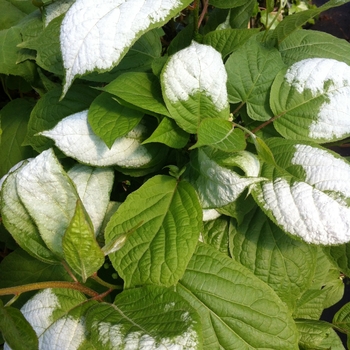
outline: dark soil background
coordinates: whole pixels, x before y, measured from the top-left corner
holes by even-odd
[[[326,11],[321,14],[314,25],[310,29],[329,33],[339,38],[344,39],[350,42],[350,3]],[[321,319],[331,322],[334,315],[342,306],[350,301],[350,281],[347,277],[344,281],[345,285],[345,290],[343,299],[338,303],[332,307],[325,310],[322,315]],[[350,156],[350,147],[335,149],[334,150],[344,156]],[[313,3],[319,6],[327,2],[327,0],[314,0]],[[340,335],[346,348],[346,337],[344,334],[340,334]],[[349,54],[350,56],[350,49]]]

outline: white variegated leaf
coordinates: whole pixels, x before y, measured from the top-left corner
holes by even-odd
[[[146,128],[145,126],[139,125],[126,135],[126,136],[116,139],[111,148],[108,148],[106,144],[94,133],[88,123],[87,115],[88,111],[86,110],[69,116],[60,121],[53,129],[39,133],[54,140],[57,147],[68,156],[78,160],[79,162],[93,166],[108,166],[115,165],[128,168],[137,168],[146,165],[152,160],[152,156],[148,151],[146,146],[141,145]]]
[[[30,216],[34,221],[42,238],[50,250],[60,256],[63,257],[62,244],[62,238],[73,216],[75,210],[76,202],[79,197],[73,184],[65,172],[55,156],[53,150],[50,149],[43,152],[34,159],[20,169],[16,178],[17,189],[18,195]]]
[[[74,183],[77,189],[80,198],[94,226],[95,236],[99,233],[109,203],[111,190],[113,185],[114,173],[113,169],[109,168],[93,168],[81,164],[77,164],[68,171],[68,175]]]
[[[166,23],[169,19],[190,4],[191,0],[107,0],[103,1],[85,0],[76,0],[66,14],[61,27],[60,40],[64,66],[66,73],[63,95],[65,94],[76,76],[95,70],[105,71],[109,70],[120,61],[130,47],[142,34],[155,27],[159,27]]]
[[[254,189],[255,198],[265,212],[285,231],[300,238],[309,243],[328,245],[342,244],[350,241],[350,164],[340,157],[322,148],[309,144],[303,144],[279,139],[275,139],[269,143],[278,165],[282,165],[288,172],[284,172],[277,169],[273,170],[273,165],[264,165],[262,175],[268,177],[273,173],[273,179],[263,183]]]
[[[76,0],[61,0],[59,1],[55,1],[48,5],[44,7],[44,23],[45,27],[54,19],[59,16],[65,13],[75,1]]]

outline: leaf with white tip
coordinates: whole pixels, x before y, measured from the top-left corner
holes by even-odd
[[[333,59],[311,58],[297,62],[287,69],[280,71],[277,75],[271,89],[270,105],[275,116],[280,116],[273,122],[276,129],[284,138],[312,141],[323,143],[343,139],[350,136],[350,67],[346,63],[337,61]]]
[[[124,291],[116,297],[114,304],[101,303],[93,307],[87,312],[86,326],[91,333],[91,341],[97,349],[111,350],[116,349],[161,349],[192,350],[201,349],[201,325],[197,314],[187,301],[171,290],[163,287],[155,286],[140,287]]]
[[[341,244],[350,241],[350,164],[340,156],[315,144],[282,139],[278,138],[269,139],[267,143],[273,153],[277,166],[265,163],[260,174],[270,180],[255,186],[253,193],[255,198],[259,205],[272,220],[286,232],[299,237],[309,243],[327,245]]]
[[[246,159],[246,165],[250,164],[247,170],[251,172],[248,176],[240,176],[234,171],[220,165],[213,159],[201,148],[191,153],[191,161],[187,167],[185,174],[185,176],[197,191],[203,208],[218,208],[235,201],[242,192],[253,184],[262,181],[262,178],[258,177],[259,171],[259,165],[255,164],[251,164],[250,159]],[[245,159],[250,156],[244,157],[247,152],[241,154],[237,153],[236,157]]]
[[[146,146],[141,145],[144,135],[147,131],[146,127],[140,124],[125,136],[117,139],[110,148],[94,133],[88,123],[88,111],[87,110],[68,116],[58,123],[53,129],[39,133],[54,140],[57,147],[68,156],[74,158],[83,163],[94,166],[107,166],[116,165],[127,168],[136,168],[141,167],[151,162],[153,156]]]
[[[229,106],[226,86],[227,76],[224,64],[220,53],[210,46],[197,43],[193,41],[190,46],[175,53],[168,61],[163,69],[161,76],[161,82],[164,100],[172,118],[176,121],[179,126],[189,133],[196,133],[199,125],[202,120],[206,118],[219,118],[228,120],[229,116]]]
[[[29,163],[20,169],[16,176],[17,191],[20,199],[31,217],[35,223],[42,238],[50,250],[59,256],[63,258],[62,242],[62,238],[73,216],[78,195],[72,182],[64,171],[54,154],[53,150],[51,149],[43,152]]]
[[[114,172],[112,168],[94,168],[79,164],[78,164],[71,168],[67,173],[75,185],[80,198],[94,226],[95,236],[99,233],[109,202],[110,194],[113,186]]]
[[[69,9],[62,24],[60,38],[63,60],[66,73],[63,95],[67,92],[75,77],[83,75],[94,70],[107,71],[118,64],[132,44],[144,33],[156,27],[160,27],[184,8],[192,2],[188,0],[114,0],[108,0],[97,4],[94,0],[77,0]]]

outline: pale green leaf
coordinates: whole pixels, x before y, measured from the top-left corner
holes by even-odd
[[[343,332],[349,335],[350,335],[350,303],[347,303],[341,307],[336,313],[333,318],[333,319],[332,323]]]
[[[303,295],[297,300],[296,307],[293,313],[293,317],[296,318],[307,319],[311,319],[318,320],[321,316],[324,309],[324,303],[327,297],[327,291],[323,289],[318,290],[316,289],[310,289],[305,291]]]
[[[88,311],[86,320],[87,328],[91,333],[92,342],[97,349],[111,350],[116,349],[171,349],[185,349],[192,350],[201,349],[201,326],[198,315],[185,300],[171,290],[157,286],[145,286],[124,291],[117,296],[113,304],[101,303],[93,307]]]
[[[350,276],[350,243],[345,244],[327,247],[324,247],[324,251],[327,255],[334,263],[339,269],[341,271],[347,276]]]
[[[201,233],[201,237],[204,243],[211,245],[219,251],[227,255],[229,254],[229,223],[230,219],[224,216],[220,216],[214,220],[207,221],[203,223],[203,230]]]
[[[247,112],[250,118],[255,120],[264,121],[270,119],[273,115],[269,105],[270,91],[271,86],[274,79],[277,74],[284,66],[281,56],[277,49],[266,47],[260,43],[255,36],[249,40],[232,54],[225,64],[228,76],[228,85],[227,83],[229,101],[233,103],[238,103],[247,104]]]
[[[66,14],[61,27],[60,41],[64,65],[66,72],[63,94],[64,96],[77,74],[80,76],[92,70],[106,71],[117,65],[127,51],[142,34],[156,27],[160,27],[181,10],[190,4],[190,0],[165,0],[155,3],[151,0],[147,0],[141,4],[136,0],[121,2],[117,0],[103,3],[97,7],[94,1],[88,0],[82,0],[74,3],[69,9]],[[97,49],[90,50],[91,46]],[[80,26],[83,21],[85,26]]]
[[[161,82],[164,100],[171,116],[182,129],[189,133],[196,133],[199,125],[202,120],[206,118],[219,118],[228,120],[229,116],[229,107],[226,86],[227,76],[220,53],[210,46],[199,44],[193,41],[189,47],[179,51],[170,57],[163,70],[161,76]]]
[[[58,87],[48,92],[42,97],[38,101],[31,113],[30,119],[28,125],[28,132],[23,144],[32,146],[36,151],[41,152],[53,146],[54,142],[42,136],[39,136],[38,133],[52,128],[62,119],[74,113],[87,109],[100,92],[87,86],[79,84],[75,84],[70,90],[62,101],[58,101],[63,88]]]
[[[24,317],[22,313],[18,309],[11,307],[4,307],[0,300],[0,329],[3,337],[7,344],[14,349],[19,350],[38,350],[38,339],[32,327]]]
[[[85,164],[93,166],[107,166],[116,165],[126,168],[136,168],[144,166],[151,162],[153,157],[158,153],[158,150],[151,149],[141,144],[147,134],[147,126],[139,124],[125,136],[116,139],[110,149],[93,131],[88,123],[88,111],[86,110],[71,115],[60,121],[53,129],[41,132],[40,135],[45,136],[54,140],[57,147],[65,154]]]
[[[3,224],[22,249],[23,249],[31,255],[42,261],[49,263],[59,263],[59,258],[48,249],[41,236],[37,226],[23,204],[18,194],[16,179],[19,172],[29,161],[25,161],[21,167],[15,171],[9,174],[3,184],[1,191],[1,213]]]
[[[74,214],[77,199],[78,195],[72,182],[64,171],[54,154],[53,150],[50,149],[43,152],[38,156],[20,169],[16,177],[17,191],[20,199],[30,216],[33,220],[42,238],[50,250],[59,256],[63,258],[62,242],[62,238]]]
[[[172,148],[179,149],[185,147],[189,140],[189,134],[187,133],[178,126],[173,119],[168,118],[164,117],[156,129],[149,138],[147,138],[142,144],[151,143],[161,143],[166,145]]]
[[[338,61],[344,62],[350,65],[350,58],[348,54],[350,47],[350,43],[342,39],[337,38],[330,34],[324,32],[309,30],[297,30],[289,36],[279,45],[278,50],[280,51],[283,61],[289,66],[303,59],[320,57],[334,59]]]
[[[201,148],[192,152],[191,153],[191,160],[186,169],[185,177],[193,186],[196,190],[198,194],[203,208],[218,208],[235,201],[242,192],[253,184],[262,180],[261,178],[257,177],[259,172],[259,165],[256,164],[249,167],[251,172],[250,177],[240,176],[234,171],[228,168],[222,166],[217,163],[215,158],[211,158],[209,154],[207,154],[205,149]],[[234,153],[231,158],[246,158],[245,153]]]
[[[199,126],[197,133],[198,141],[191,149],[203,146],[210,146],[213,148],[218,149],[225,152],[232,152],[241,151],[245,149],[246,145],[245,134],[241,129],[235,128],[233,124],[229,120],[215,119],[207,118],[202,121]]]
[[[165,106],[162,96],[160,84],[158,78],[154,75],[150,73],[136,72],[130,72],[123,74],[103,88],[103,90],[117,96],[132,105],[134,105],[140,108],[154,113],[168,116],[169,114]]]
[[[0,110],[1,125],[2,133],[0,146],[0,178],[4,175],[16,164],[22,160],[33,156],[35,152],[29,147],[24,147],[21,145],[25,137],[27,130],[27,125],[30,113],[34,105],[34,102],[23,99],[15,99],[10,102]]]
[[[83,282],[100,268],[104,262],[104,255],[95,239],[93,225],[80,200],[78,199],[74,215],[63,237],[62,246],[65,260],[68,264],[72,271],[81,277]]]
[[[298,350],[298,336],[294,322],[286,306],[276,295],[273,290],[242,265],[229,258],[215,249],[203,244],[199,244],[195,253],[192,258],[184,275],[176,287],[177,292],[191,304],[200,315],[203,329],[203,348],[215,350],[223,349],[227,350],[246,349],[269,349]]]
[[[96,237],[100,231],[109,203],[110,196],[112,189],[114,177],[114,171],[110,168],[95,168],[77,164],[68,171],[67,173],[75,185],[79,196],[92,222],[95,235]]]
[[[88,121],[94,133],[104,141],[109,148],[111,148],[115,140],[120,137],[124,136],[130,132],[133,128],[137,126],[143,117],[143,113],[123,106],[116,102],[110,94],[106,93],[101,93],[92,103],[89,108],[88,117]]]
[[[137,190],[130,194],[110,220],[105,231],[106,244],[133,229],[138,227],[130,236],[123,247],[115,253],[108,255],[114,267],[123,279],[127,287],[135,286],[143,284],[158,284],[166,286],[174,285],[182,275],[191,257],[197,243],[202,223],[202,212],[194,189],[185,181],[178,182],[175,178],[159,175],[150,179]]]
[[[347,203],[350,196],[350,166],[348,162],[338,155],[315,144],[288,140],[277,138],[271,138],[267,143],[274,156],[277,165],[264,164],[260,175],[270,180],[256,185],[253,192],[255,199],[264,212],[278,225],[286,232],[295,235],[309,243],[328,245],[335,245],[345,243],[350,240],[350,209]]]
[[[225,29],[212,31],[207,34],[203,37],[203,44],[209,45],[221,53],[222,57],[225,58],[230,54],[236,50],[241,46],[251,37],[256,35],[261,30],[257,29],[251,28],[249,29]]]
[[[230,226],[230,251],[231,255],[235,260],[248,268],[258,277],[270,286],[277,294],[288,306],[292,312],[296,306],[296,301],[308,288],[311,285],[314,274],[316,263],[316,248],[301,241],[294,240],[284,233],[280,228],[273,224],[258,207],[247,214],[244,219],[244,222],[236,226],[233,222]]]
[[[275,129],[283,136],[290,139],[310,140],[323,143],[342,139],[350,135],[350,98],[350,65],[332,59],[312,58],[297,62],[290,67],[279,72],[272,86],[270,103],[272,111],[277,118],[274,122]]]

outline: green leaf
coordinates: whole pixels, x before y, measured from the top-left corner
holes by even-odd
[[[229,116],[229,106],[227,98],[226,84],[227,76],[220,53],[210,46],[199,44],[193,41],[189,47],[179,51],[170,57],[163,70],[161,76],[161,82],[164,100],[171,116],[182,129],[189,133],[196,133],[199,125],[202,120],[206,118],[219,118],[228,120]]]
[[[108,350],[125,348],[146,349],[151,348],[201,349],[201,326],[198,315],[186,301],[173,291],[160,286],[147,286],[124,291],[116,297],[114,304],[101,303],[93,307],[88,311],[86,320],[87,328],[91,333],[91,339],[96,349]]]
[[[220,253],[215,249],[203,244],[199,244],[193,256],[183,277],[176,287],[177,292],[193,306],[200,315],[203,329],[203,349],[224,349],[228,350],[241,349],[276,349],[297,350],[298,336],[295,325],[286,306],[268,286],[240,264]]]
[[[1,109],[0,113],[2,134],[0,144],[0,178],[4,175],[17,163],[22,160],[33,156],[35,152],[29,147],[22,147],[22,143],[25,137],[27,130],[27,125],[30,113],[35,103],[32,101],[24,99],[15,99],[8,103],[5,107]]]
[[[350,303],[347,303],[341,307],[336,313],[333,318],[332,322],[336,327],[349,336],[350,334]]]
[[[38,350],[39,348],[38,339],[32,327],[24,317],[22,313],[18,309],[11,307],[4,307],[0,300],[0,329],[4,338],[6,342],[12,349],[21,350]]]
[[[308,288],[311,285],[314,274],[316,263],[316,248],[303,242],[295,240],[286,235],[280,228],[273,224],[259,208],[256,208],[245,215],[244,222],[239,225],[230,224],[230,252],[232,257],[238,262],[250,270],[273,289],[281,299],[293,311],[296,305],[296,301]]]
[[[43,152],[38,156],[20,169],[16,177],[17,191],[20,199],[38,229],[42,238],[50,250],[58,256],[63,257],[62,238],[74,214],[77,199],[78,195],[72,182],[64,171],[54,154],[53,150],[50,149]]]
[[[166,145],[172,148],[179,149],[185,147],[189,140],[190,135],[183,130],[176,124],[174,120],[166,117],[164,117],[156,129],[149,138],[146,139],[142,144],[151,143],[161,143]]]
[[[28,132],[23,144],[32,146],[36,151],[41,152],[53,146],[54,142],[42,136],[37,136],[38,133],[52,128],[63,118],[77,112],[87,109],[100,92],[85,85],[75,84],[70,90],[62,101],[59,100],[62,89],[63,88],[59,87],[50,91],[41,97],[32,111],[28,125]]]
[[[255,10],[257,4],[255,0],[246,0],[244,4],[238,7],[236,7],[230,10],[230,15],[229,22],[231,27],[233,28],[237,28],[244,29],[248,27],[249,23],[251,17],[254,16],[254,8]]]
[[[6,0],[0,0],[0,30],[2,30],[10,28],[18,23],[22,18],[26,16],[26,13],[23,12],[12,4],[10,1]]]
[[[203,231],[201,232],[201,236],[204,241],[202,242],[212,246],[224,254],[229,255],[229,246],[228,248],[229,240],[229,218],[222,216],[213,220],[207,221],[203,223]]]
[[[1,30],[0,33],[0,74],[21,76],[27,81],[31,82],[34,81],[35,75],[35,66],[33,62],[28,61],[22,62],[17,64],[19,49],[17,45],[22,42],[21,32],[19,27],[10,27],[12,28]]]
[[[85,346],[87,342],[87,333],[85,327],[85,314],[88,309],[97,303],[93,300],[87,301],[85,296],[79,292],[69,289],[59,288],[61,289],[45,289],[39,292],[32,298],[21,308],[21,312],[31,325],[35,331],[39,339],[40,348],[46,344],[50,344],[50,348],[74,349],[82,348],[91,350],[91,348]]]
[[[327,247],[324,247],[324,251],[330,259],[339,269],[341,271],[347,276],[350,276],[350,242],[345,244]]]
[[[257,38],[253,37],[234,52],[227,61],[225,65],[228,76],[228,84],[227,84],[229,100],[232,103],[238,103],[247,104],[247,112],[250,118],[261,121],[269,120],[273,115],[269,105],[270,91],[271,86],[274,79],[277,74],[284,66],[281,56],[277,49],[273,48],[268,48],[259,43]]]
[[[124,3],[114,2],[101,4],[96,10],[96,4],[88,0],[81,2],[75,3],[69,8],[62,23],[60,40],[64,65],[66,72],[63,94],[64,96],[77,75],[81,76],[91,70],[107,71],[119,63],[128,50],[142,34],[156,27],[160,27],[180,11],[190,4],[191,0],[180,0],[162,1],[158,3],[148,1],[141,5],[135,1]],[[90,50],[94,45],[97,50]],[[82,21],[85,25],[82,29],[81,25]],[[114,45],[109,44],[114,41]]]
[[[301,60],[308,58],[314,58],[318,57],[334,59],[338,61],[344,62],[350,65],[350,58],[347,53],[349,52],[350,47],[350,43],[342,39],[337,38],[330,34],[324,32],[309,30],[297,30],[286,38],[279,46],[278,49],[280,52],[283,60],[287,66],[289,66]]]
[[[158,114],[170,116],[166,108],[163,100],[160,86],[158,78],[154,75],[150,73],[136,72],[131,72],[123,74],[103,88],[103,90],[119,97],[131,104],[148,111]]]
[[[284,137],[291,139],[309,140],[322,143],[343,139],[350,135],[349,109],[350,104],[348,96],[350,96],[350,67],[344,63],[332,59],[312,58],[297,62],[290,67],[279,72],[272,86],[270,104],[276,119],[274,125],[277,131]]]
[[[300,344],[301,349],[305,350],[324,349],[330,349],[327,347],[322,346],[327,339],[328,338],[332,337],[333,331],[332,333],[332,328],[330,324],[326,322],[317,320],[296,320],[296,323],[300,337],[299,346]],[[332,350],[334,344],[330,344]],[[338,340],[338,347],[339,345],[339,338]]]
[[[93,225],[80,200],[78,199],[75,212],[67,229],[63,237],[62,246],[64,254],[64,258],[72,270],[74,272],[82,278],[83,283],[104,264],[104,255],[95,239]]]
[[[229,121],[218,119],[208,119],[203,120],[199,126],[197,134],[198,140],[196,144],[189,149],[197,148],[203,146],[210,146],[215,149],[218,149],[225,152],[232,152],[241,151],[245,149],[246,145],[245,134],[241,129],[235,128],[233,124]]]
[[[49,250],[41,236],[37,226],[22,202],[17,191],[17,177],[22,168],[29,162],[25,161],[21,167],[9,174],[3,184],[1,191],[1,214],[3,223],[6,228],[11,234],[21,248],[36,258],[47,263],[58,263],[59,261],[58,257]]]
[[[143,284],[157,284],[167,286],[174,285],[182,275],[191,257],[197,243],[202,223],[202,212],[194,189],[186,182],[178,182],[172,177],[159,175],[150,179],[137,190],[130,194],[110,220],[105,231],[106,244],[141,224],[131,235],[122,248],[115,253],[110,254],[109,257],[114,267],[123,279],[127,288]]]
[[[79,164],[75,164],[67,173],[70,178],[74,183],[80,198],[87,213],[91,219],[93,226],[95,237],[99,234],[110,200],[110,195],[112,190],[114,177],[114,170],[110,168],[95,168]]]
[[[94,133],[104,141],[109,148],[111,148],[115,140],[120,137],[124,136],[130,132],[141,120],[144,114],[121,105],[113,99],[111,95],[107,93],[103,93],[94,100],[90,106],[88,114],[88,121]]]
[[[241,193],[248,187],[253,184],[263,179],[257,177],[259,172],[259,164],[249,159],[251,154],[247,153],[236,153],[231,156],[234,160],[246,162],[250,171],[250,177],[246,176],[241,176],[231,169],[219,165],[217,161],[207,153],[208,149],[201,148],[191,152],[191,160],[186,169],[185,176],[196,190],[199,196],[203,208],[219,208],[228,204],[236,200]]]
[[[310,319],[318,320],[321,316],[324,309],[324,303],[327,297],[327,291],[323,289],[318,290],[316,289],[310,289],[305,291],[303,295],[298,299],[295,310],[293,314],[293,318]]]
[[[315,144],[303,142],[299,142],[277,138],[270,138],[267,143],[271,150],[277,165],[264,164],[260,175],[270,180],[261,184],[257,184],[252,192],[256,201],[264,212],[279,226],[286,232],[296,236],[310,243],[326,245],[335,245],[345,243],[350,240],[349,219],[350,210],[347,203],[350,193],[348,178],[350,178],[350,164],[340,156]]]
[[[230,54],[236,50],[240,47],[251,37],[256,35],[260,31],[257,27],[256,29],[227,29],[217,30],[210,32],[203,37],[203,44],[209,45],[221,53],[224,59]]]
[[[214,6],[220,8],[231,8],[240,6],[247,2],[245,1],[247,0],[210,0],[209,3]]]
[[[294,15],[287,16],[281,21],[275,30],[274,34],[277,38],[279,44],[295,31],[305,24],[311,19],[328,9],[335,7],[337,7],[349,2],[349,0],[331,0],[319,7],[314,9],[311,9],[293,14]]]

